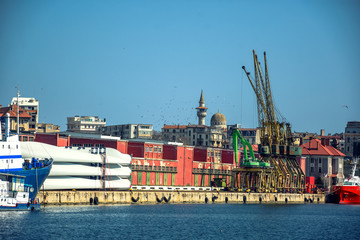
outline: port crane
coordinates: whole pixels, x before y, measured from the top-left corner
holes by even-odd
[[[291,129],[290,125],[276,109],[273,100],[267,64],[266,54],[264,51],[264,62],[265,68],[263,72],[257,56],[253,49],[254,73],[254,79],[243,65],[242,69],[244,70],[257,99],[258,122],[260,130],[260,136],[259,153],[264,164],[260,165],[258,169],[250,168],[246,165],[241,165],[233,170],[233,180],[232,184],[235,189],[256,189],[256,191],[274,192],[278,191],[287,192],[292,191],[301,192],[305,187],[305,176],[301,168],[295,158],[301,155],[301,148],[294,145]]]

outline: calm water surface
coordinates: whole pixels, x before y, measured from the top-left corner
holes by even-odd
[[[161,204],[157,205],[68,206],[48,207],[36,212],[0,212],[0,239],[7,239],[350,239],[360,239],[360,205],[307,204],[291,205],[275,205],[265,204],[261,205],[225,204]]]

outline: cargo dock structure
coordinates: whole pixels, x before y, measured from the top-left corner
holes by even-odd
[[[41,191],[38,195],[39,200],[43,206],[60,205],[75,205],[120,204],[312,204],[321,204],[325,203],[325,194],[304,194],[282,193],[256,193],[213,191],[167,190],[156,191],[148,190],[141,190],[139,191]]]

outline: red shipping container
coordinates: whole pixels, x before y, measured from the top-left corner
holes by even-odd
[[[315,183],[315,178],[312,176],[308,177],[306,177],[306,183],[312,185],[316,184]]]

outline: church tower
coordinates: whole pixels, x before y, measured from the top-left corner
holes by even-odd
[[[196,108],[197,110],[198,121],[198,125],[205,125],[205,118],[207,114],[207,109],[209,108],[205,107],[205,103],[203,95],[203,91],[201,91],[201,94],[199,103],[199,107]]]

